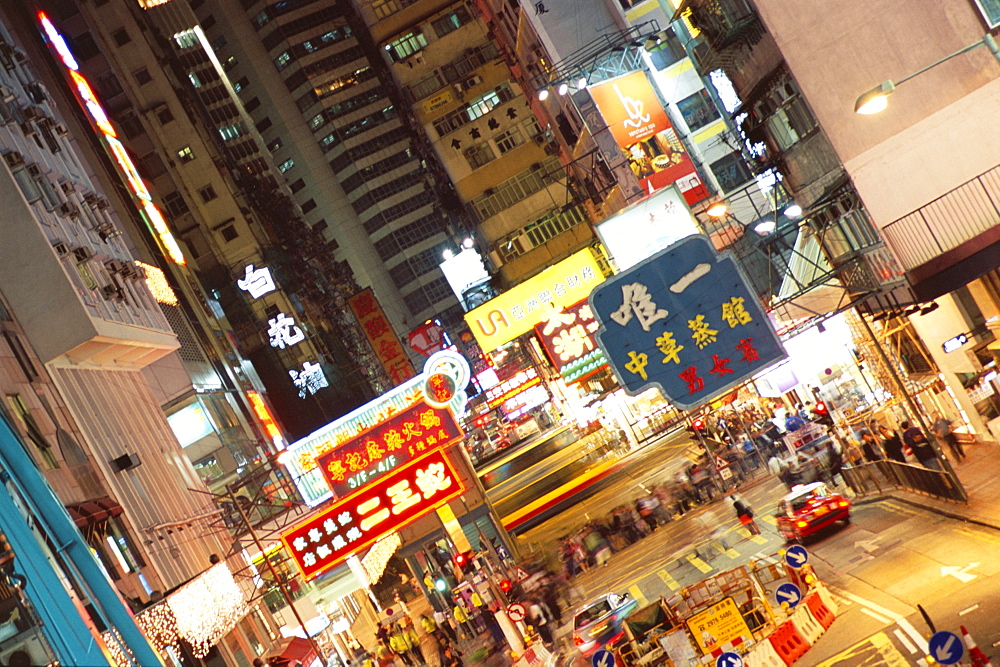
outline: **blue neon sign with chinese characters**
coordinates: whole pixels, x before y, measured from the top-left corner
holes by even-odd
[[[707,236],[689,236],[596,287],[590,297],[591,309],[601,325],[596,337],[622,387],[633,396],[651,387],[658,387],[665,397],[681,409],[693,409],[733,389],[787,355],[764,310],[731,254],[718,255]]]

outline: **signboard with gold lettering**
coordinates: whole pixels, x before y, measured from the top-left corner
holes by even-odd
[[[369,287],[348,298],[348,304],[360,324],[361,328],[394,385],[398,385],[415,376],[415,371],[373,292]]]
[[[584,249],[465,314],[465,319],[484,352],[489,352],[522,334],[532,330],[535,325],[547,320],[551,311],[558,311],[587,297],[593,288],[604,280],[603,274],[590,249]]]
[[[739,637],[743,637],[744,641],[753,642],[753,636],[744,618],[740,612],[732,597],[726,598],[709,608],[685,620],[692,637],[697,643],[702,652],[706,655],[717,649],[722,645]]]
[[[595,335],[599,325],[594,317],[587,301],[582,301],[553,314],[547,321],[535,327],[536,334],[553,364],[567,383],[579,382],[599,371],[608,367],[608,362],[602,351],[596,342]]]

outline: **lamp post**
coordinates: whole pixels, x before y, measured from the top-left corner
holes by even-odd
[[[887,80],[861,95],[857,100],[855,106],[855,112],[860,114],[867,115],[878,113],[887,108],[887,98],[895,89],[899,85],[957,56],[973,50],[981,46],[985,46],[1000,64],[1000,48],[992,34],[986,34],[982,39],[955,52],[897,81]]]

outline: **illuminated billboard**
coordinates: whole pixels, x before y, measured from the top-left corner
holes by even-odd
[[[365,335],[394,385],[398,385],[414,377],[416,373],[371,288],[366,288],[348,299],[348,304],[358,321]]]
[[[437,449],[396,469],[348,497],[334,503],[307,520],[281,535],[283,543],[307,581],[345,561],[348,556],[361,552],[386,534],[404,527],[464,492],[466,488],[443,450]]]
[[[584,249],[465,314],[466,321],[484,353],[489,352],[522,334],[532,330],[534,326],[546,320],[553,309],[557,311],[587,297],[595,286],[604,280],[603,274],[590,249]]]
[[[448,408],[430,406],[421,401],[383,421],[371,429],[341,444],[317,458],[317,463],[335,496],[343,497],[386,474],[401,465],[435,448],[441,448],[460,438],[464,435]]]
[[[535,327],[536,334],[553,364],[567,383],[578,382],[609,366],[608,362],[596,341],[595,334],[599,326],[586,299],[556,313],[546,322]]]
[[[657,252],[688,236],[700,233],[695,220],[684,199],[675,187],[668,187],[658,191],[597,225],[596,230],[605,247],[615,260],[620,271],[624,271]]]
[[[649,193],[675,183],[689,204],[697,203],[710,195],[697,174],[695,167],[670,122],[665,110],[644,71],[637,71],[627,75],[589,86],[588,90],[620,148],[624,151],[637,178],[644,189]]]

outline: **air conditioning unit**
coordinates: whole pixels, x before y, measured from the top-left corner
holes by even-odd
[[[86,247],[80,246],[73,249],[73,253],[78,263],[82,264],[92,259],[94,255],[93,251]]]
[[[422,65],[424,62],[424,58],[422,53],[418,52],[412,56],[412,59],[414,63]]]
[[[101,210],[110,208],[110,203],[107,199],[103,198],[97,198],[97,208]]]
[[[46,117],[44,114],[38,107],[30,106],[23,109],[22,114],[26,121],[39,120]]]
[[[83,196],[85,202],[90,206],[95,208],[99,206],[98,205],[99,198],[96,194],[92,193],[88,193]]]
[[[534,142],[538,145],[543,145],[541,144],[545,143],[546,139],[545,135],[541,133],[539,133],[533,137]]]
[[[75,183],[71,181],[60,181],[60,187],[63,193],[67,195],[75,194],[76,190]]]
[[[124,262],[120,270],[120,274],[124,277],[134,279],[140,277],[136,266],[130,262]]]
[[[36,178],[40,178],[43,174],[40,167],[36,164],[31,164],[27,166],[27,172],[31,177]]]
[[[73,218],[79,217],[81,213],[79,208],[74,204],[70,202],[65,202],[58,207],[57,211],[61,216]]]
[[[69,135],[69,130],[65,125],[61,124],[55,124],[54,129],[55,133],[60,137],[65,137]]]
[[[12,151],[4,154],[4,158],[8,166],[12,168],[23,166],[25,164],[23,156],[20,152]]]
[[[473,75],[475,76],[470,77],[463,82],[463,85],[466,90],[470,89],[482,83],[483,79],[477,75]]]
[[[60,241],[53,244],[53,248],[57,255],[61,257],[69,255],[71,251],[71,247],[65,242]]]
[[[107,262],[106,261],[105,266],[109,272],[114,273],[118,273],[122,272],[124,265],[121,261],[117,260],[111,260]]]
[[[107,300],[124,300],[124,294],[122,289],[116,285],[106,285],[101,288],[101,295]]]
[[[0,86],[0,99],[5,102],[11,102],[15,100],[15,96],[13,92],[8,87],[4,86]]]
[[[137,454],[125,454],[110,461],[112,468],[117,472],[119,472],[132,469],[142,464]]]
[[[30,122],[24,122],[20,124],[20,129],[22,133],[25,137],[31,137],[36,136],[37,132],[35,128]]]

